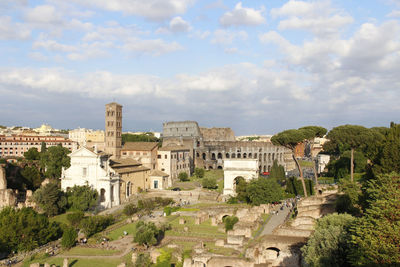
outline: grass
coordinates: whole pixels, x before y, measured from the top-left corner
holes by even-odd
[[[218,246],[215,246],[215,243],[211,242],[205,242],[205,247],[209,252],[226,256],[231,256],[235,254],[239,254],[235,249],[231,248],[222,247]]]
[[[136,230],[136,227],[137,223],[135,222],[136,223],[132,223],[125,225],[122,226],[109,232],[106,236],[108,238],[112,241],[113,240],[118,240],[123,234],[125,230],[129,235],[135,234]]]
[[[62,213],[64,214],[57,215],[48,219],[50,220],[48,221],[53,222],[58,222],[62,224],[70,225],[69,220],[68,222],[67,217],[68,213]]]
[[[72,257],[68,257],[68,262],[70,267],[86,267],[90,266],[103,267],[114,267],[123,262],[125,261],[122,259],[82,259],[84,258],[75,259]],[[40,264],[49,263],[50,265],[54,264],[58,267],[62,267],[63,265],[63,258],[50,257],[48,258],[35,259],[32,261],[26,260],[24,261],[22,266],[24,267],[28,267],[32,263],[42,263]]]
[[[309,161],[299,160],[299,164],[303,167],[308,167],[312,168],[314,163],[311,161]]]
[[[116,254],[120,252],[121,251],[115,250],[110,250],[95,248],[78,247],[74,247],[69,250],[62,253],[62,256],[108,256]]]
[[[253,238],[257,238],[262,232],[265,226],[271,217],[271,215],[269,214],[262,214],[261,217],[263,222],[254,232],[253,230],[252,236]]]
[[[170,221],[172,229],[165,232],[166,236],[188,236],[193,237],[200,236],[200,237],[225,238],[227,234],[219,231],[217,226],[211,226],[211,219],[208,220],[199,225],[194,224],[195,219],[192,217],[182,216],[174,219]],[[186,223],[182,225],[179,224],[179,218],[184,218],[186,221]],[[188,227],[188,232],[184,232],[184,227]]]

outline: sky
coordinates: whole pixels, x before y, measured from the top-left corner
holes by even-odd
[[[236,135],[255,134],[273,134],[283,130],[310,125],[320,125],[329,129],[342,124],[359,124],[367,127],[388,126],[391,121],[400,122],[400,0],[279,1],[275,0],[230,1],[226,0],[68,0],[0,0],[0,125],[39,127],[43,122],[60,129],[88,128],[104,129],[104,105],[114,101],[123,105],[123,131],[161,131],[163,122],[171,121],[194,120],[204,127],[231,127]]]

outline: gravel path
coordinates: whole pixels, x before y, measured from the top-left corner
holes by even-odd
[[[291,209],[286,207],[282,210],[279,209],[278,214],[272,214],[270,219],[269,219],[262,232],[261,235],[271,235],[274,229],[278,227],[279,225],[283,224],[287,216]]]

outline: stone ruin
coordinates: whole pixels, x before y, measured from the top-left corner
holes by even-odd
[[[33,194],[31,190],[27,190],[25,195],[22,197],[23,201],[19,200],[21,199],[21,195],[19,191],[7,188],[7,183],[5,166],[2,164],[0,164],[0,209],[8,206],[21,208],[24,207],[35,207],[35,203],[32,200],[32,194]]]

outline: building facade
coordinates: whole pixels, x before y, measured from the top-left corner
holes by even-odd
[[[36,148],[40,153],[41,149],[41,144],[45,143],[47,148],[48,147],[60,145],[67,148],[71,151],[76,150],[78,146],[76,142],[60,136],[56,136],[24,135],[0,135],[0,157],[24,157],[24,153],[28,151],[31,148]]]
[[[146,167],[152,170],[157,170],[157,160],[158,142],[126,142],[123,146],[121,150],[121,158],[131,158],[136,160],[142,163]]]
[[[122,106],[114,102],[113,102],[106,105],[105,116],[105,152],[112,155],[115,158],[119,158],[122,146]]]
[[[172,182],[177,180],[179,173],[184,172],[190,175],[191,171],[190,160],[190,150],[187,146],[172,145],[167,146],[158,149],[157,164],[159,170],[166,173],[170,177]]]

